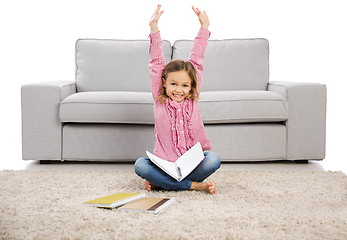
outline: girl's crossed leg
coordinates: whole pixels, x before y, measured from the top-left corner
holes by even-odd
[[[216,190],[216,184],[211,181],[207,182],[203,182],[206,178],[216,171],[220,166],[220,159],[218,155],[214,152],[204,152],[205,158],[186,178],[179,182],[167,174],[158,167],[147,158],[139,158],[135,163],[135,171],[137,175],[146,180],[145,185],[145,189],[150,190],[151,188],[151,184],[162,188],[166,190],[203,190],[214,194]]]

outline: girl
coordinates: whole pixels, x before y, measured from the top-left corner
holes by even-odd
[[[165,62],[162,51],[162,42],[157,23],[160,17],[164,11],[160,11],[161,5],[158,5],[156,10],[149,23],[151,29],[150,40],[150,60],[149,65],[151,72],[151,84],[154,101],[155,127],[156,144],[153,153],[163,159],[174,162],[183,154],[199,141],[204,151],[211,149],[210,143],[208,139],[201,119],[198,102],[197,101],[202,85],[201,75],[203,70],[202,63],[204,58],[204,54],[210,34],[208,29],[209,25],[209,21],[206,11],[202,12],[197,8],[192,7],[199,19],[201,27],[197,36],[194,41],[188,61],[174,60],[169,63],[165,66]],[[214,181],[202,182],[220,167],[220,157],[215,153],[211,151],[204,153],[205,158],[185,179],[179,182],[165,173],[147,158],[139,158],[135,163],[135,173],[145,180],[145,189],[150,190],[154,188],[162,188],[168,190],[201,190],[213,194],[216,192],[216,185]]]

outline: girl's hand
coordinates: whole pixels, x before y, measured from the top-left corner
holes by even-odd
[[[193,5],[192,8],[198,17],[201,24],[201,28],[202,27],[206,29],[208,29],[209,25],[209,19],[205,11],[204,12],[200,11],[197,7],[196,10]]]
[[[164,11],[160,11],[161,5],[158,4],[156,9],[154,13],[149,22],[150,27],[151,29],[151,33],[154,33],[159,31],[158,28],[158,21],[160,17]]]

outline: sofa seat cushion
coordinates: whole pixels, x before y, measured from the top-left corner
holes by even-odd
[[[107,92],[82,92],[73,94],[62,100],[60,104],[60,122],[109,123],[138,124],[154,124],[154,118],[152,94],[148,92],[131,92],[113,91]],[[200,110],[202,119],[205,124],[232,123],[255,122],[280,122],[288,119],[288,106],[287,99],[274,92],[266,91],[213,91],[209,92],[201,92],[199,102]]]
[[[114,91],[101,91],[99,92],[82,92],[71,95],[63,100],[60,104],[60,118],[61,122],[111,123],[140,124],[154,124],[153,103],[152,93],[146,92],[136,92]]]
[[[205,124],[228,123],[259,122],[277,122],[286,121],[288,118],[288,102],[286,98],[274,92],[266,91],[211,91],[207,92],[201,92],[199,102],[201,116]]]

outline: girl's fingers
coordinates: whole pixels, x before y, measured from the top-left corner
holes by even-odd
[[[161,5],[158,4],[156,10],[155,9],[155,14],[158,14],[160,10],[161,6]]]
[[[151,19],[156,20],[158,20],[164,11],[162,11],[160,12],[161,5],[158,4],[157,8],[154,13]]]
[[[161,11],[158,16],[157,18],[159,19],[164,11]]]
[[[193,5],[192,8],[198,17],[199,13],[197,10]]]
[[[200,14],[207,15],[205,11],[202,12],[200,9],[196,8],[193,6],[192,7],[194,11],[199,18]]]
[[[196,8],[199,14],[199,16],[202,12],[197,8]]]

